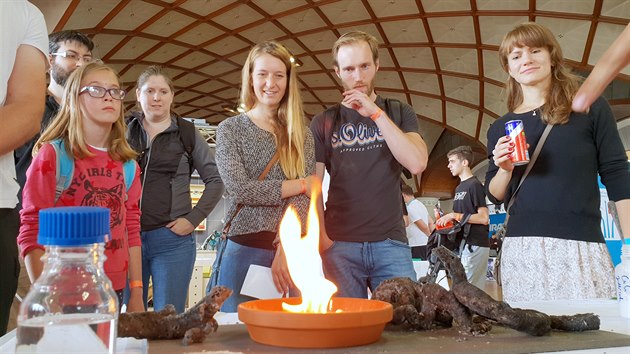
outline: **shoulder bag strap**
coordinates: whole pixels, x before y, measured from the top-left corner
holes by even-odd
[[[520,180],[518,185],[508,204],[506,211],[506,217],[504,223],[505,226],[509,219],[509,211],[515,200],[517,194],[525,179],[531,170],[553,126],[553,125],[548,124],[545,128],[539,141],[535,149],[532,157],[523,175]]]
[[[260,181],[264,180],[266,176],[272,167],[279,159],[279,152],[276,150],[275,154],[272,157],[264,169],[259,176],[258,179]],[[238,204],[236,209],[233,215],[225,224],[223,231],[222,238],[225,238],[228,231],[231,225],[232,220],[236,217],[242,208],[244,204]]]

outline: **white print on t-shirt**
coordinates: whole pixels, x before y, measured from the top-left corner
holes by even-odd
[[[460,192],[456,193],[454,197],[454,201],[459,200],[463,200],[465,197],[467,193],[466,191],[462,191],[464,192]]]
[[[345,148],[341,150],[340,149],[340,153],[349,152],[357,152],[375,149],[378,148],[380,148],[384,145],[382,144],[374,144],[366,147],[365,147]]]
[[[354,123],[345,123],[340,128],[338,132],[333,132],[331,140],[332,148],[335,149],[342,147],[351,148],[356,148],[361,147],[378,142],[382,142],[385,140],[379,128],[375,125],[368,125],[364,123],[359,123],[355,125]]]

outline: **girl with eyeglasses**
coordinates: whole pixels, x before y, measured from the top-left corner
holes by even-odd
[[[122,102],[126,93],[120,87],[119,77],[113,69],[100,63],[89,63],[75,70],[70,76],[64,91],[60,111],[35,144],[33,161],[27,172],[27,178],[23,194],[23,208],[21,212],[21,223],[18,241],[31,281],[35,281],[42,272],[44,248],[37,243],[39,210],[52,207],[71,206],[100,206],[110,209],[111,238],[105,246],[105,271],[122,303],[123,290],[128,279],[132,287],[130,300],[127,305],[127,311],[143,311],[139,198],[141,193],[140,171],[136,163],[133,181],[128,187],[125,182],[124,162],[135,159],[136,154],[126,141]],[[74,167],[70,183],[60,194],[56,195],[58,158],[54,144],[73,161]]]

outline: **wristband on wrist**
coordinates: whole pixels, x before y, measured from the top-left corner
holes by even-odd
[[[381,109],[377,107],[377,111],[369,117],[374,121],[379,118],[383,112],[382,109]]]
[[[143,286],[143,282],[141,281],[130,281],[129,283],[129,287],[132,288],[142,288]]]
[[[306,192],[306,184],[305,179],[301,178],[303,179],[300,179],[301,186],[301,190],[300,194],[305,194]]]

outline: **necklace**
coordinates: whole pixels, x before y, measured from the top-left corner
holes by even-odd
[[[528,107],[518,107],[522,109],[520,109],[514,110],[520,112],[522,113],[516,113],[519,114],[525,114],[531,112],[532,114],[532,116],[537,116],[542,105],[536,107],[531,109]]]

